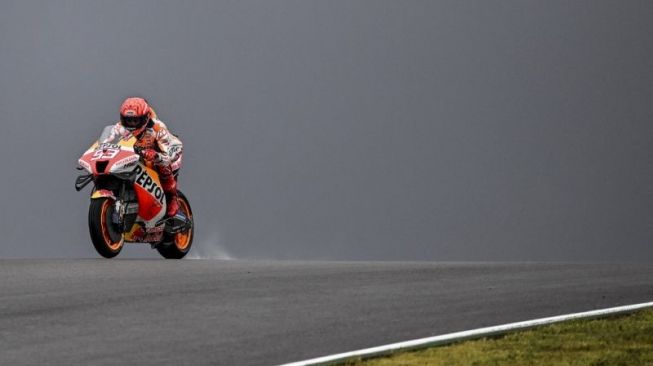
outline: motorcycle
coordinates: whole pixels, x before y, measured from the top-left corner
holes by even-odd
[[[193,214],[188,200],[182,192],[178,191],[180,210],[174,217],[166,217],[166,200],[158,174],[150,162],[146,162],[140,157],[135,137],[124,138],[119,135],[111,141],[106,141],[111,135],[112,126],[106,126],[99,139],[80,157],[78,170],[85,170],[86,174],[79,175],[75,182],[76,191],[80,191],[90,183],[94,182],[88,216],[88,224],[92,243],[99,254],[106,258],[112,258],[120,253],[125,243],[148,243],[166,259],[181,259],[190,251],[194,235]],[[178,167],[174,174],[176,180]]]

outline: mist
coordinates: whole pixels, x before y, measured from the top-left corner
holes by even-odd
[[[646,1],[212,1],[184,2],[162,1],[54,1],[3,1],[0,13],[0,170],[0,204],[2,208],[0,257],[97,257],[87,232],[88,189],[78,194],[73,188],[76,160],[108,124],[116,123],[121,100],[132,95],[146,96],[168,127],[184,141],[184,164],[178,185],[190,200],[197,224],[192,258],[313,259],[320,260],[607,261],[650,261],[653,254],[653,161],[650,154],[653,141],[653,3]],[[147,245],[127,245],[121,258],[159,258]]]

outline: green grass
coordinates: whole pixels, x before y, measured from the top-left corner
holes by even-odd
[[[513,333],[504,336],[463,342],[450,345],[403,353],[362,361],[358,360],[345,363],[349,366],[394,366],[479,365],[601,365],[653,365],[653,310],[645,310],[630,315],[594,320],[581,320],[540,327],[532,330]]]

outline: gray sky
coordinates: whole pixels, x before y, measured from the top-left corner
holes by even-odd
[[[243,258],[478,260],[651,260],[653,256],[653,22],[652,1],[152,1],[3,1],[0,5],[0,161],[1,257],[47,256],[96,257],[87,232],[88,189],[78,194],[73,187],[76,160],[105,125],[115,121],[122,98],[135,94],[148,97],[165,123],[185,142],[185,163],[179,187],[189,196],[197,219],[196,251],[205,253],[216,247]],[[127,246],[122,257],[158,257],[145,246]]]

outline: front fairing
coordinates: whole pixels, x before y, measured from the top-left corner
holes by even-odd
[[[139,155],[134,152],[135,137],[131,136],[124,137],[119,135],[111,139],[111,132],[114,126],[106,126],[99,139],[87,149],[78,161],[80,166],[94,176],[105,174],[115,174],[120,175],[129,173],[133,171],[138,163],[139,159]]]
[[[165,216],[166,208],[165,195],[156,170],[150,163],[142,161],[134,149],[136,138],[132,136],[116,136],[112,135],[113,126],[107,126],[103,131],[99,139],[88,148],[79,159],[79,165],[89,173],[78,177],[75,188],[79,191],[92,181],[95,185],[90,199],[98,199],[107,197],[113,199],[118,207],[122,206],[125,211],[125,215],[133,215],[124,234],[125,241],[134,242],[144,241],[153,243],[161,240],[163,233],[163,225],[162,220]],[[128,193],[133,191],[133,196],[126,199],[124,195],[125,189]]]

